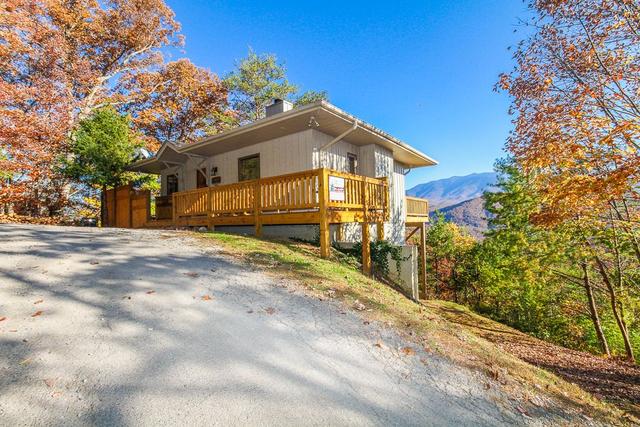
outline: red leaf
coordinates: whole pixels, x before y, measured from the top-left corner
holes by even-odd
[[[39,316],[44,312],[40,310],[38,311],[36,311],[33,315],[32,313],[31,317],[35,317]]]

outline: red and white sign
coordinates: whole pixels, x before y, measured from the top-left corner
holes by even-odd
[[[329,193],[329,197],[330,201],[345,201],[345,182],[344,178],[332,176],[328,176]]]

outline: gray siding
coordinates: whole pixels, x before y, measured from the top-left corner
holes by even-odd
[[[168,169],[161,174],[161,194],[166,194],[166,174],[177,173],[179,177],[179,192],[196,188],[196,169],[206,167],[208,172],[217,167],[217,175],[221,177],[221,184],[235,183],[238,179],[238,159],[259,153],[261,177],[269,177],[323,167],[348,172],[348,152],[358,156],[357,174],[373,177],[387,177],[390,188],[390,221],[385,224],[385,234],[387,239],[398,244],[403,244],[406,210],[405,203],[404,166],[394,161],[392,152],[383,147],[374,144],[358,147],[344,140],[337,142],[326,150],[320,151],[321,147],[335,138],[314,129],[307,130],[224,153],[205,159],[192,158],[185,165]],[[360,227],[356,224],[348,224],[343,232],[347,240],[354,241],[360,240]],[[374,227],[371,235],[375,235]]]

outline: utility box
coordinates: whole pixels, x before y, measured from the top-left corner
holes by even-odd
[[[389,274],[389,278],[402,288],[405,294],[417,302],[419,298],[418,258],[418,246],[403,245],[399,246],[402,260],[398,263],[393,259],[391,255],[388,255]]]

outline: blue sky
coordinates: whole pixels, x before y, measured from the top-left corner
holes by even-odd
[[[328,90],[332,103],[414,146],[440,162],[438,166],[414,170],[407,177],[407,187],[430,180],[491,170],[495,159],[503,155],[502,148],[511,126],[507,111],[509,102],[506,95],[492,92],[500,72],[509,70],[512,65],[511,54],[507,49],[523,36],[518,25],[518,19],[526,16],[525,4],[518,0],[327,1],[321,2],[292,1],[168,0],[182,26],[186,41],[184,52],[173,52],[171,60],[184,56],[222,76],[233,69],[235,61],[247,55],[249,45],[258,53],[274,53],[286,63],[289,80],[304,89]]]

